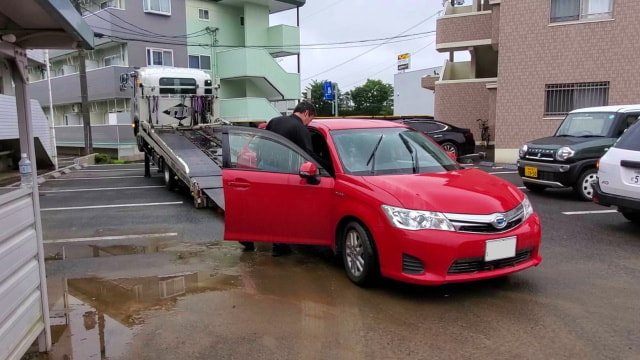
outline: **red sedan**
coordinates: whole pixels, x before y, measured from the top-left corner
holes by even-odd
[[[310,155],[285,138],[269,131],[250,128],[228,127],[223,130],[223,183],[226,203],[225,240],[327,245],[342,256],[348,277],[358,285],[367,284],[379,274],[405,282],[430,285],[485,279],[507,275],[539,264],[542,260],[539,251],[541,235],[540,221],[526,196],[512,184],[477,169],[464,169],[447,155],[439,146],[424,135],[403,125],[380,120],[314,120],[309,126],[315,155]]]

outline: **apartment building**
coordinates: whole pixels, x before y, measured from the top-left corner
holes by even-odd
[[[439,78],[423,78],[422,83],[424,87],[435,91],[435,115],[438,119],[474,129],[476,139],[480,138],[476,118],[488,119],[496,162],[514,163],[520,146],[528,140],[553,134],[566,114],[572,110],[580,107],[640,103],[640,93],[636,88],[640,75],[636,68],[640,24],[634,15],[640,13],[640,2],[633,0],[541,0],[529,1],[507,0],[474,0],[471,6],[446,6],[443,14],[437,21],[436,49],[440,52],[453,53],[454,61],[446,61]],[[455,61],[455,52],[469,52],[471,61]]]
[[[95,149],[116,148],[129,154],[135,150],[135,144],[129,135],[131,90],[120,91],[119,75],[138,67],[153,66],[198,68],[210,72],[221,86],[221,117],[230,120],[266,120],[280,114],[276,107],[278,101],[298,99],[300,95],[300,74],[286,73],[276,61],[275,57],[295,55],[299,52],[299,29],[290,25],[269,26],[269,14],[304,6],[305,0],[90,0],[81,0],[84,20],[90,25],[96,35],[94,50],[88,51],[85,60],[91,121]],[[51,83],[55,124],[66,128],[57,129],[58,145],[64,147],[83,147],[78,53],[67,51],[50,51]],[[47,109],[49,102],[49,85],[43,73],[42,80],[32,82],[32,96]]]

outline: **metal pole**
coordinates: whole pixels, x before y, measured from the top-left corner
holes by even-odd
[[[300,48],[298,48],[297,61],[297,71],[299,75],[301,72],[301,63],[300,52],[301,52]],[[297,26],[299,30],[300,24],[300,12],[299,7],[296,7]]]
[[[28,82],[28,76],[26,68],[27,62],[26,51],[15,47],[15,59],[11,62],[13,79],[15,86],[15,91],[18,121],[19,140],[21,153],[26,153],[32,164],[32,174],[33,180],[32,197],[34,216],[34,224],[37,241],[37,256],[39,268],[40,284],[40,291],[42,306],[42,313],[44,325],[44,331],[39,337],[39,347],[41,351],[49,351],[51,348],[51,340],[49,310],[44,255],[40,209],[38,184],[37,179],[37,170],[36,155],[34,139]]]
[[[50,61],[48,49],[45,52],[46,61],[47,77],[49,94],[50,112],[50,131],[52,151],[54,153],[52,154],[55,170],[59,169],[58,168],[58,163],[57,148],[55,130],[55,122],[53,104],[52,97],[51,82]]]
[[[85,155],[89,155],[93,152],[92,143],[92,137],[90,119],[87,84],[85,57],[85,52],[83,48],[78,51],[79,67],[79,73],[81,96],[83,125],[84,129]],[[79,0],[75,0],[74,5],[77,12],[82,15],[81,5]]]

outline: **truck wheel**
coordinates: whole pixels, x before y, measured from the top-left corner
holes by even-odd
[[[371,284],[377,279],[379,271],[377,256],[374,249],[373,240],[371,236],[364,226],[355,221],[351,221],[345,227],[342,234],[342,255],[345,268],[348,278],[354,283],[359,286],[366,286]]]
[[[591,182],[596,181],[597,177],[597,169],[591,168],[582,172],[582,173],[579,177],[577,183],[573,186],[574,190],[581,199],[585,201],[592,201],[592,199],[594,192]]]
[[[538,193],[543,191],[548,187],[543,185],[538,184],[534,184],[525,182],[524,185],[527,189],[533,192]]]
[[[174,187],[175,189],[176,183],[175,174],[163,160],[162,163],[162,167],[164,179],[164,183],[168,190],[173,190]]]
[[[640,224],[640,211],[622,211],[621,214],[628,220],[636,224]]]

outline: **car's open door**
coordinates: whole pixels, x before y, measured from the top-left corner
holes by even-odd
[[[225,240],[331,245],[335,230],[330,226],[333,196],[334,180],[311,156],[287,139],[270,131],[252,128],[228,126],[223,128],[223,182],[225,201]]]

